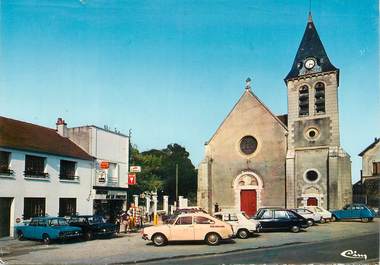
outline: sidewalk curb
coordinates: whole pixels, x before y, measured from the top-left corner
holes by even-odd
[[[297,242],[291,242],[278,245],[266,246],[259,247],[245,248],[233,250],[218,252],[214,252],[198,254],[181,255],[166,257],[164,257],[148,259],[132,261],[122,262],[109,263],[109,265],[120,265],[137,264],[141,264],[149,262],[154,262],[164,260],[170,260],[183,258],[194,257],[199,257],[215,255],[220,255],[246,251],[253,250],[259,250],[273,248],[279,248],[293,245],[308,244],[321,243],[329,241],[331,241],[331,239],[325,239],[325,240],[302,242],[303,241]],[[355,238],[358,236],[353,236],[355,237],[339,237],[332,239],[335,240]],[[372,235],[374,233],[364,233],[366,234],[361,234],[360,236]]]

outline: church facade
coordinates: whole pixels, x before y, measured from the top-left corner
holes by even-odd
[[[285,207],[289,208],[316,205],[329,209],[337,209],[352,201],[351,176],[351,157],[340,147],[338,100],[339,70],[330,61],[316,30],[310,13],[307,26],[290,71],[284,80],[288,90],[288,115],[276,116],[251,90],[249,79],[244,93],[212,137],[205,145],[205,157],[198,167],[198,205],[212,213],[216,205],[223,209],[232,209],[245,211],[249,215],[253,215],[260,207]]]

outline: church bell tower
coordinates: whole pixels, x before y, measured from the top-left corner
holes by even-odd
[[[305,31],[290,71],[284,80],[287,86],[288,94],[288,149],[286,161],[286,203],[288,208],[318,205],[330,210],[342,207],[346,203],[351,202],[351,163],[349,155],[340,147],[339,116],[338,103],[339,69],[334,66],[329,59],[315,27],[311,14],[309,14]]]

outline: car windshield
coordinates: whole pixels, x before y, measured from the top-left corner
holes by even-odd
[[[100,216],[91,216],[87,218],[89,224],[94,224],[105,223],[105,220]]]
[[[175,221],[177,216],[173,217],[172,217],[167,220],[167,224],[174,224]]]
[[[67,221],[65,219],[61,218],[57,218],[49,220],[49,226],[67,226],[69,225]]]

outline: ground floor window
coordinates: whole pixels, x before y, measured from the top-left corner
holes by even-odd
[[[62,217],[67,216],[71,216],[76,214],[76,198],[60,198],[59,201],[59,216]]]
[[[24,198],[24,212],[23,216],[24,220],[30,219],[30,218],[38,216],[45,216],[46,199],[44,198]]]

